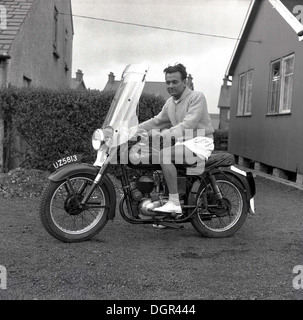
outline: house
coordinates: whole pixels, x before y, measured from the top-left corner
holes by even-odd
[[[83,78],[84,75],[82,71],[78,69],[76,73],[76,78],[72,78],[71,81],[71,89],[76,90],[86,90],[86,86],[84,81]]]
[[[223,86],[222,84],[218,103],[219,113],[219,120],[218,129],[223,130],[228,130],[229,128],[230,114],[230,105],[231,87],[228,83],[228,79],[224,77],[223,82]]]
[[[6,12],[6,24],[5,28],[0,26],[0,87],[14,86],[21,87],[42,87],[55,89],[62,88],[70,88],[71,84],[72,54],[72,46],[74,33],[71,6],[71,0],[5,0],[0,2],[2,10]]]
[[[167,90],[165,82],[160,82],[146,81],[144,86],[143,93],[154,94],[157,96],[161,96],[162,97],[166,100],[170,97],[170,95]],[[108,76],[108,81],[106,85],[105,86],[103,91],[111,91],[116,92],[120,84],[120,80],[115,80],[115,76],[113,72],[110,72]],[[191,75],[189,73],[187,81],[187,86],[193,90],[194,88],[193,79]]]
[[[70,88],[71,84],[72,56],[72,48],[74,32],[72,14],[71,0],[2,0],[0,3],[0,90],[9,86],[22,87],[40,87],[53,89]],[[6,126],[4,120],[0,118],[0,171],[2,171],[8,160],[3,151],[3,144]],[[17,149],[19,153],[25,153],[25,142],[14,134],[15,141],[11,144],[9,154],[12,155]],[[18,157],[11,156],[9,160],[9,168],[15,168],[21,161]]]
[[[226,77],[232,81],[230,106],[229,145],[228,150],[235,155],[239,163],[276,176],[293,181],[301,185],[303,180],[303,150],[302,146],[303,128],[303,92],[302,88],[303,78],[303,31],[302,18],[303,8],[301,0],[270,0],[258,1],[254,0],[251,3],[245,23],[226,72]]]

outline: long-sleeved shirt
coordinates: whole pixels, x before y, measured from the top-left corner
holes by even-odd
[[[147,132],[153,129],[168,129],[184,133],[186,129],[190,129],[194,130],[194,134],[199,135],[199,131],[204,131],[196,129],[204,129],[205,133],[204,136],[213,138],[214,129],[213,128],[211,119],[208,112],[206,100],[204,94],[200,92],[194,91],[186,87],[179,100],[176,100],[172,97],[167,100],[160,113],[151,119],[144,122],[139,125],[139,129],[145,129]]]

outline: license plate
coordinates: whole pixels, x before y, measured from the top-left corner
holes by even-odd
[[[57,162],[52,163],[50,171],[53,172],[62,167],[69,164],[75,163],[79,163],[81,160],[83,156],[82,154],[75,154],[73,155],[67,156],[56,161]]]

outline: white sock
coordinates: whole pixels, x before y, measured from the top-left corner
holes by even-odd
[[[179,194],[169,194],[169,201],[175,204],[176,205],[180,205],[179,198]]]

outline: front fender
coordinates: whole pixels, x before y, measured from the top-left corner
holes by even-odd
[[[96,177],[99,172],[100,168],[90,164],[82,163],[75,163],[73,164],[69,164],[64,166],[60,168],[49,176],[48,179],[52,181],[57,182],[63,181],[68,178],[78,174],[90,174]],[[100,184],[104,184],[108,192],[110,200],[110,204],[116,203],[116,194],[115,189],[113,183],[107,174],[103,173]],[[108,216],[108,220],[113,220],[115,216],[115,205],[110,205],[110,208]]]
[[[50,180],[56,182],[62,181],[66,179],[66,178],[76,174],[83,173],[95,175],[97,175],[99,171],[99,167],[94,166],[90,164],[82,163],[72,163],[74,164],[69,164],[62,167],[57,170],[51,174],[48,178]]]

